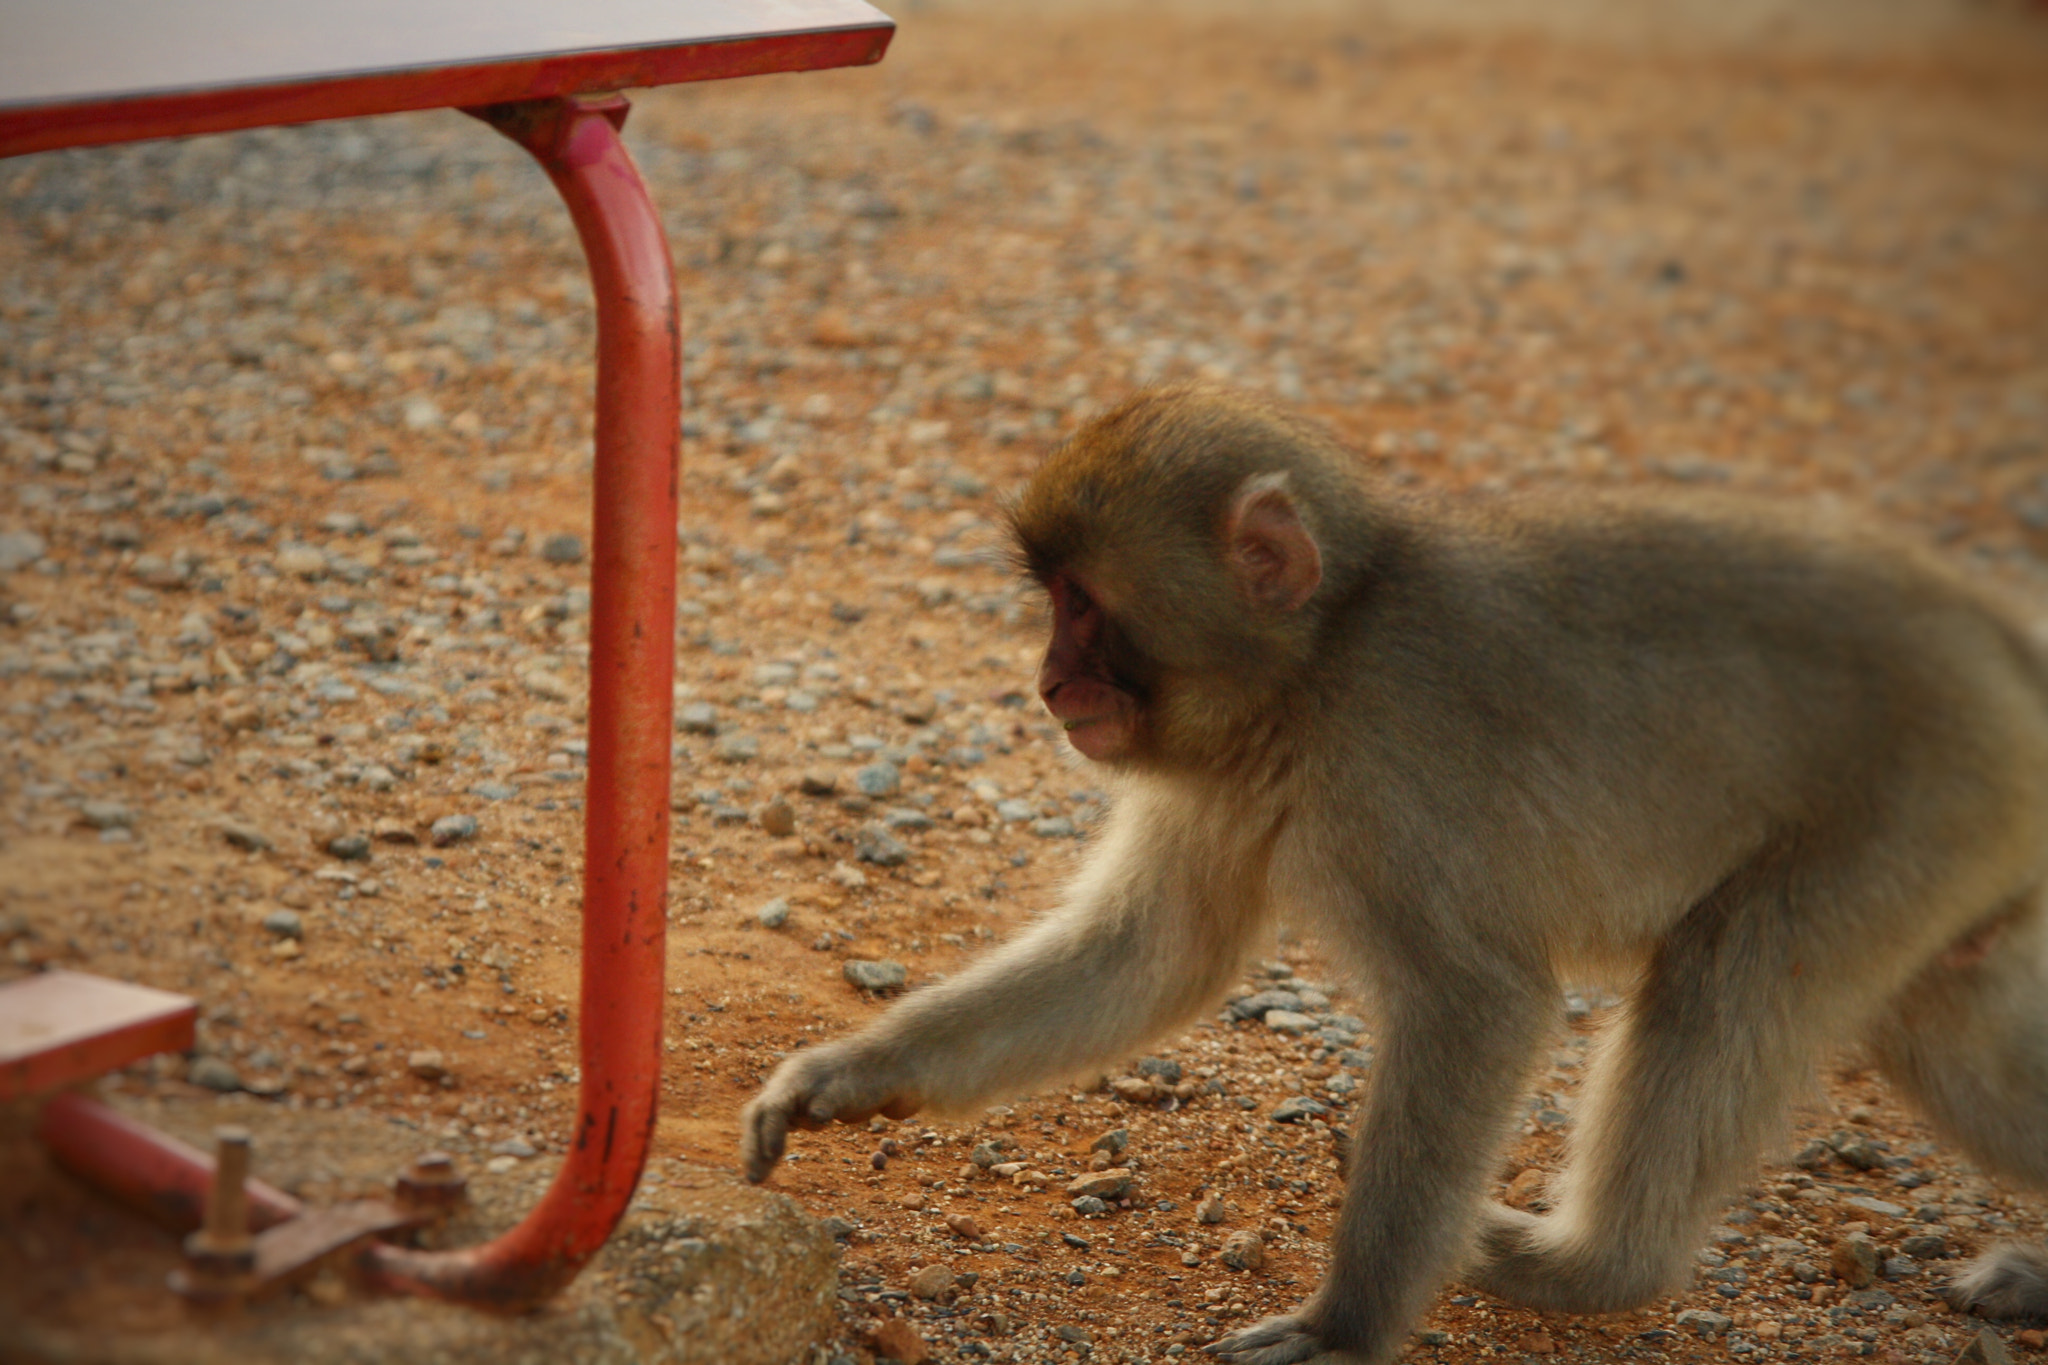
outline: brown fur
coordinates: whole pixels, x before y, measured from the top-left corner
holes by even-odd
[[[1325,1283],[1299,1311],[1240,1332],[1211,1349],[1247,1365],[1286,1365],[1323,1349],[1383,1361],[1451,1274],[1515,1301],[1576,1313],[1641,1304],[1680,1274],[1713,1209],[1752,1168],[1818,1047],[1861,1038],[1938,1123],[1987,1166],[2048,1186],[2048,670],[2005,610],[1924,556],[1853,528],[1794,525],[1750,506],[1583,499],[1555,504],[1399,496],[1367,486],[1337,443],[1299,419],[1239,396],[1198,389],[1148,393],[1097,421],[1049,460],[1014,509],[1021,558],[1042,581],[1083,584],[1113,623],[1099,668],[1142,699],[1142,741],[1106,766],[1119,799],[1063,906],[962,974],[911,996],[863,1034],[790,1058],[746,1112],[748,1174],[766,1178],[789,1128],[926,1105],[957,1109],[1123,1056],[1212,1004],[1280,905],[1317,924],[1374,988],[1380,1044]],[[1482,1198],[1527,1072],[1555,1018],[1559,979],[1596,972],[1629,986],[1627,1003],[1599,1049],[1548,1215],[1525,1214]],[[1305,527],[1319,556],[1312,594],[1286,610],[1246,576],[1296,540],[1244,546],[1247,498],[1271,487],[1260,516]],[[1966,1271],[1959,1294],[2002,1312],[2048,1311],[2040,1258],[2007,1250]]]

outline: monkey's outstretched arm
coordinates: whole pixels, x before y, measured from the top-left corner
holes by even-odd
[[[1219,859],[1213,841],[1196,850],[1182,844],[1207,833],[1142,812],[1120,811],[1062,906],[1014,940],[948,980],[915,992],[861,1034],[793,1056],[781,1065],[743,1115],[741,1147],[749,1180],[763,1181],[783,1154],[788,1129],[863,1120],[879,1111],[900,1118],[926,1105],[955,1110],[992,1095],[1015,1093],[1124,1053],[1212,1001],[1229,982],[1263,917],[1262,880],[1245,861],[1263,866],[1263,849],[1248,846],[1240,859]]]

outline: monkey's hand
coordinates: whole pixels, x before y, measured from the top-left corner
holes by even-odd
[[[879,1111],[894,1120],[910,1116],[921,1105],[896,1068],[872,1058],[856,1039],[808,1050],[784,1061],[742,1115],[741,1155],[749,1182],[764,1183],[784,1155],[789,1128],[818,1129],[835,1120],[848,1123],[864,1122]]]
[[[1313,1361],[1320,1365],[1338,1365],[1364,1358],[1347,1353],[1330,1351],[1303,1312],[1270,1317],[1203,1347],[1204,1352],[1226,1359],[1233,1365],[1294,1365],[1298,1362]]]

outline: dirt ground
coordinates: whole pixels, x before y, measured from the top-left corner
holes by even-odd
[[[1447,486],[1706,484],[1871,513],[2048,608],[2048,55],[2037,30],[1850,53],[1413,27],[1339,10],[912,10],[882,67],[643,95],[627,136],[665,214],[684,299],[687,398],[666,1073],[653,1181],[680,1162],[731,1166],[738,1108],[779,1056],[882,1009],[841,977],[846,960],[901,962],[913,986],[949,971],[1053,900],[1106,799],[1029,696],[1040,615],[993,555],[1000,498],[1065,431],[1140,383],[1202,374],[1272,392],[1325,418],[1391,477]],[[578,248],[540,173],[486,128],[451,113],[24,158],[0,170],[0,974],[62,965],[193,993],[204,1003],[200,1054],[137,1066],[110,1086],[125,1101],[198,1114],[236,1088],[317,1123],[332,1108],[397,1118],[501,1175],[558,1150],[573,1104],[587,556],[592,329]],[[1306,989],[1307,1034],[1219,1017],[1155,1048],[1151,1087],[1055,1089],[958,1121],[802,1136],[777,1182],[818,1215],[846,1219],[841,1334],[818,1358],[929,1351],[938,1361],[1166,1360],[1314,1286],[1339,1189],[1333,1142],[1371,1070],[1368,1016],[1313,940],[1284,933],[1244,986]],[[1691,1287],[1637,1313],[1586,1319],[1530,1314],[1451,1288],[1407,1348],[1413,1359],[1950,1359],[1980,1327],[1940,1306],[1943,1261],[2005,1235],[2043,1236],[2048,1202],[1981,1178],[1846,1056],[1728,1211]],[[0,1243],[0,1291],[72,1326],[154,1307],[168,1241],[107,1268]],[[1534,1200],[1563,1143],[1598,994],[1577,997],[1500,1177],[1509,1198]],[[1129,1204],[1083,1217],[1066,1189],[1109,1131],[1128,1131]],[[1836,1282],[1830,1251],[1859,1230],[1890,1252],[1890,1275],[1861,1290]],[[1261,1233],[1263,1266],[1231,1269],[1225,1242]],[[1273,1121],[1289,1097],[1314,1098],[1329,1120]],[[2042,1351],[2039,1324],[1995,1329],[2014,1351]],[[430,832],[445,817],[473,818],[474,833],[441,847]],[[919,1298],[915,1269],[975,1276]],[[1021,1170],[994,1176],[970,1158],[986,1142]]]

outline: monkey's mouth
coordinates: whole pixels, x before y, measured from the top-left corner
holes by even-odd
[[[1045,702],[1077,751],[1094,760],[1111,760],[1125,755],[1136,737],[1138,708],[1134,698],[1121,688],[1091,677],[1066,681],[1046,695]]]

